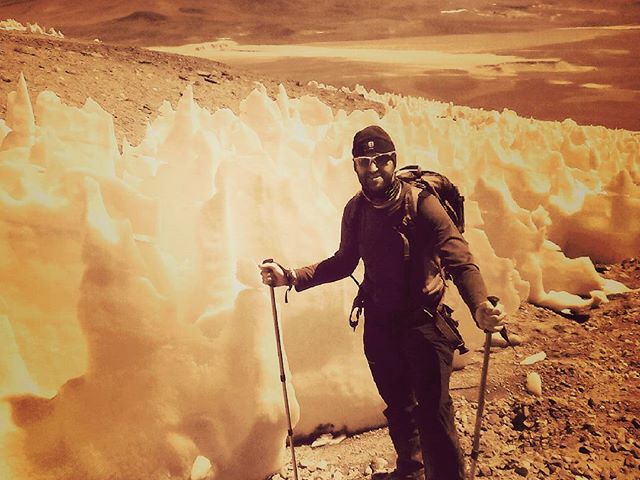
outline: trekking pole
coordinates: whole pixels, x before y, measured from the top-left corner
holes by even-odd
[[[491,332],[485,332],[484,352],[478,403],[471,456],[470,480],[473,480],[475,476],[477,461],[479,454],[480,439],[481,433],[482,417],[484,408],[486,388],[490,355],[491,340],[492,334]],[[498,297],[492,296],[486,297],[492,305],[496,306],[499,301]]]
[[[293,438],[293,431],[287,390],[286,383],[286,379],[279,328],[275,295],[275,288],[270,284],[270,294],[276,341],[279,364],[280,378],[282,387],[285,410],[288,427],[288,438],[291,450],[294,480],[298,480],[298,475]],[[262,263],[272,263],[274,259],[267,259]]]

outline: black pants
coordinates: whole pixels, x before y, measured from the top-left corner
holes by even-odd
[[[423,468],[422,457],[427,480],[464,480],[464,462],[455,428],[453,406],[449,391],[449,382],[452,370],[453,349],[431,323],[408,327],[389,326],[380,322],[365,321],[364,343],[365,353],[375,382],[381,396],[387,405],[384,413],[388,421],[390,435],[398,456],[397,465],[399,472],[409,474]]]

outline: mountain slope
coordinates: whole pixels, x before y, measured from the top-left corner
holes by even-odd
[[[134,143],[143,138],[147,122],[157,115],[157,110],[165,100],[175,106],[188,84],[193,85],[195,100],[210,109],[229,107],[238,113],[240,102],[261,82],[273,96],[277,93],[278,85],[282,82],[291,98],[312,93],[337,110],[372,109],[382,113],[384,108],[379,104],[363,100],[361,96],[310,88],[296,81],[264,78],[254,73],[208,60],[150,51],[145,49],[40,37],[31,35],[0,32],[0,54],[3,60],[0,64],[0,118],[5,118],[8,93],[16,89],[18,79],[21,73],[25,75],[33,102],[42,90],[51,90],[57,93],[65,103],[80,107],[89,96],[114,116],[116,135],[120,142],[124,136]]]
[[[90,39],[97,37],[107,41],[133,43],[139,45],[175,45],[213,40],[219,37],[231,37],[244,43],[283,43],[355,39],[365,39],[420,35],[536,30],[541,28],[569,26],[637,24],[640,20],[640,4],[616,0],[533,3],[524,1],[461,0],[456,2],[401,0],[394,2],[356,0],[346,3],[334,0],[324,2],[281,0],[260,2],[224,0],[213,2],[205,0],[147,1],[98,0],[91,2],[76,0],[0,0],[0,18],[13,18],[23,23],[29,22],[60,29],[68,36]]]

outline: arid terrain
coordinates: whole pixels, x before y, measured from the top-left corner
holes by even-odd
[[[333,0],[324,2],[273,0],[259,2],[186,0],[159,2],[97,0],[93,2],[36,0],[0,1],[0,19],[10,18],[60,30],[69,38],[148,47],[172,47],[182,51],[250,69],[268,77],[298,81],[314,80],[338,86],[363,85],[368,88],[492,110],[512,109],[521,116],[560,121],[570,117],[579,124],[640,130],[640,118],[637,114],[640,93],[640,2],[619,0],[549,0],[535,3],[527,0],[471,0],[374,2],[357,0],[346,3]],[[236,47],[220,48],[221,40]]]
[[[294,81],[282,82],[263,77],[246,70],[203,59],[154,52],[139,48],[53,38],[0,31],[0,118],[6,118],[7,94],[15,89],[21,72],[25,76],[33,103],[41,90],[55,91],[67,105],[81,106],[89,96],[113,115],[116,133],[119,143],[124,135],[134,145],[142,139],[148,121],[155,117],[163,101],[168,100],[174,107],[187,86],[192,84],[195,98],[198,104],[209,109],[230,108],[239,113],[240,102],[260,83],[272,94],[276,94],[279,84],[283,83],[289,96],[296,97],[311,94],[320,98],[335,109],[351,110],[372,108],[381,113],[385,110],[381,105],[363,100],[361,96],[309,88],[305,83]]]
[[[640,353],[640,292],[618,295],[598,308],[569,318],[525,303],[511,320],[510,330],[524,339],[523,344],[514,348],[496,348],[491,359],[488,402],[485,414],[479,476],[496,479],[541,478],[570,479],[640,479]],[[0,118],[6,118],[8,92],[15,89],[20,73],[24,73],[33,100],[44,89],[54,90],[66,104],[81,105],[89,96],[114,115],[116,134],[120,143],[124,137],[135,143],[142,138],[146,122],[154,116],[162,101],[169,100],[174,106],[187,85],[192,84],[197,102],[210,109],[228,107],[238,111],[240,102],[259,81],[273,94],[279,82],[254,73],[207,60],[162,53],[131,47],[0,32]],[[383,429],[351,436],[338,444],[312,448],[308,438],[297,450],[303,479],[366,479],[374,469],[393,467],[393,457],[390,443]],[[482,353],[475,351],[468,367],[454,374],[452,386],[464,452],[470,451]],[[372,108],[382,113],[382,107],[355,95],[312,89],[303,82],[293,80],[285,84],[289,96],[315,95],[336,109],[346,110]],[[599,266],[604,276],[621,281],[631,288],[640,289],[640,260],[636,257],[616,265]],[[542,379],[542,396],[536,397],[526,392],[525,379],[529,371],[537,371]],[[546,352],[546,359],[531,366],[522,366],[518,363],[527,356],[542,351]]]

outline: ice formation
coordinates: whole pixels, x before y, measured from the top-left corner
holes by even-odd
[[[9,19],[0,21],[0,30],[26,32],[44,35],[51,36],[59,38],[64,38],[64,34],[62,32],[51,27],[48,29],[43,28],[38,23],[32,24],[27,22],[26,26],[19,22],[13,19]]]
[[[283,465],[286,431],[268,289],[259,283],[257,264],[269,256],[295,267],[329,256],[337,248],[341,210],[358,185],[351,166],[350,145],[354,131],[374,122],[383,125],[395,139],[401,165],[417,163],[448,175],[466,195],[467,236],[491,290],[513,312],[523,299],[555,309],[584,307],[626,287],[599,277],[591,261],[614,261],[637,253],[640,242],[639,136],[632,132],[519,118],[512,112],[486,112],[418,99],[362,92],[388,106],[382,120],[374,111],[334,112],[316,97],[289,98],[283,87],[273,100],[259,87],[242,102],[239,115],[225,108],[212,112],[198,106],[188,88],[175,110],[166,102],[139,145],[116,145],[112,117],[89,98],[82,109],[65,106],[53,92],[41,92],[33,107],[23,78],[10,96],[6,120],[0,120],[0,336],[3,348],[0,357],[0,478],[31,479],[182,478],[259,479]],[[358,429],[382,423],[381,406],[361,351],[361,330],[354,336],[345,321],[356,286],[347,280],[294,295],[280,310],[285,349],[291,369],[289,391],[297,433],[308,433],[321,424]],[[480,339],[453,288],[450,295],[470,343]]]

